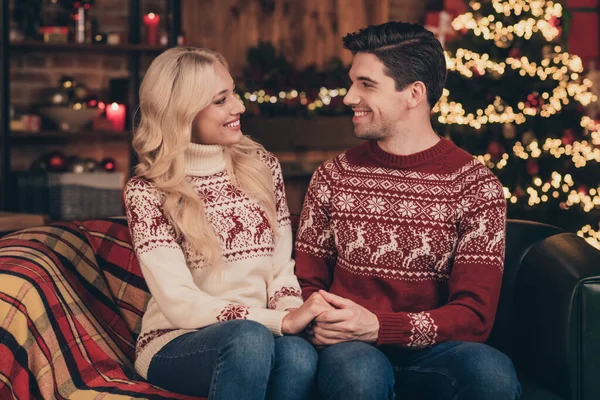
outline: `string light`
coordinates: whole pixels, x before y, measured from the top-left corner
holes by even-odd
[[[525,57],[509,57],[503,62],[491,61],[488,54],[478,54],[469,50],[458,48],[454,57],[446,51],[446,59],[449,70],[455,71],[468,78],[476,74],[483,75],[488,72],[498,79],[510,68],[523,76],[537,77],[541,80],[551,79],[559,83],[551,92],[543,92],[538,95],[531,93],[526,97],[535,99],[536,104],[526,101],[522,101],[515,105],[510,105],[497,96],[492,104],[469,114],[461,104],[448,99],[450,92],[445,90],[439,102],[434,108],[434,112],[439,113],[438,121],[443,124],[468,125],[477,130],[487,123],[511,123],[522,124],[526,122],[528,117],[539,116],[547,118],[559,113],[572,99],[585,106],[598,99],[591,91],[592,83],[589,79],[582,79],[583,65],[581,59],[566,52],[559,46],[554,46],[554,54],[544,57],[539,65]],[[493,15],[480,17],[468,12],[455,18],[452,24],[456,30],[472,30],[474,34],[493,41],[500,47],[505,48],[510,46],[515,35],[529,40],[534,32],[540,31],[549,43],[561,32],[550,22],[562,17],[562,6],[557,2],[541,0],[512,0],[508,1],[492,0],[492,4],[496,13],[507,16],[518,15],[528,11],[532,16],[513,25],[506,26]],[[474,11],[481,9],[481,2],[471,0],[470,5]],[[600,142],[600,134],[596,134],[595,140]],[[538,103],[538,97],[544,100]]]
[[[559,172],[555,171],[551,174],[552,179],[548,182],[544,182],[538,177],[532,178],[532,184],[524,190],[530,196],[527,200],[528,205],[532,207],[544,202],[561,197],[565,197],[565,199],[561,204],[561,209],[567,209],[575,205],[579,205],[584,212],[589,212],[596,208],[600,208],[600,186],[588,190],[584,187],[580,187],[576,190],[572,188],[575,184],[571,175],[567,174],[563,177]],[[517,142],[513,148],[514,155],[525,160],[531,157],[538,158],[542,152],[535,141],[525,148],[520,142]],[[479,161],[490,169],[494,168],[501,169],[506,166],[509,156],[506,152],[497,164],[492,163],[490,154],[475,156]],[[510,188],[504,187],[505,199],[514,204],[518,202],[518,198],[510,192]]]
[[[576,168],[581,168],[586,166],[588,162],[595,162],[600,163],[600,148],[595,147],[590,143],[586,141],[576,141],[571,144],[563,144],[561,139],[547,138],[540,149],[537,141],[533,141],[525,148],[521,142],[516,142],[513,147],[513,154],[518,157],[524,160],[531,158],[539,158],[543,152],[548,153],[558,159],[564,156],[571,157],[571,160]]]
[[[589,224],[582,227],[577,233],[578,236],[583,238],[592,246],[599,250],[600,250],[600,230],[596,231]]]
[[[581,121],[581,125],[585,130],[585,134],[590,137],[593,144],[599,146],[600,146],[600,125],[596,123],[593,119],[588,116],[584,116]]]
[[[348,89],[344,88],[329,89],[321,86],[317,97],[311,102],[307,101],[307,96],[305,92],[298,92],[297,90],[293,89],[289,91],[280,91],[277,95],[273,94],[267,94],[265,90],[260,90],[252,92],[246,92],[242,95],[244,99],[250,102],[257,102],[260,104],[266,103],[275,104],[280,103],[300,97],[300,104],[309,110],[314,111],[318,108],[322,108],[330,105],[333,98],[340,96],[342,97],[346,95]],[[237,96],[241,99],[242,96]]]
[[[473,113],[467,113],[460,102],[449,101],[450,91],[445,88],[440,99],[433,109],[433,113],[439,113],[438,121],[443,124],[449,124],[468,125],[475,129],[479,129],[484,125],[490,123],[511,123],[522,124],[527,121],[527,116],[539,116],[547,118],[558,113],[565,105],[569,104],[569,97],[573,98],[585,106],[598,98],[587,90],[593,85],[590,80],[585,80],[583,85],[561,81],[557,87],[553,90],[552,97],[544,93],[540,96],[549,98],[539,107],[532,107],[523,102],[518,103],[517,107],[521,111],[516,111],[501,98],[497,95],[493,104],[489,104],[485,109],[478,109]]]
[[[500,21],[496,21],[494,14],[475,19],[474,13],[468,12],[453,19],[452,25],[455,30],[471,30],[475,36],[481,36],[487,40],[493,40],[498,47],[507,48],[512,44],[515,36],[530,39],[534,33],[541,32],[545,39],[550,42],[560,34],[560,30],[550,22],[562,16],[562,5],[551,1],[535,0],[526,1],[514,0],[507,2],[499,0],[492,0],[492,4],[496,13],[509,17],[513,15],[519,16],[524,12],[530,12],[534,18],[523,19],[512,25],[505,25]],[[470,5],[476,11],[481,8],[481,3],[473,1]]]
[[[552,57],[545,57],[541,62],[541,66],[531,61],[525,56],[518,58],[512,57],[508,57],[505,62],[495,62],[490,59],[487,53],[481,55],[477,53],[463,48],[456,49],[456,56],[454,57],[446,50],[445,54],[448,70],[456,71],[467,77],[473,77],[473,68],[482,76],[486,71],[503,75],[507,66],[518,72],[523,76],[528,75],[532,77],[538,76],[542,81],[551,78],[557,81],[573,81],[579,79],[579,74],[583,73],[583,64],[581,58],[570,54],[566,52],[556,54]],[[555,50],[561,52],[561,46],[556,46]],[[583,84],[588,87],[591,82],[588,81]]]

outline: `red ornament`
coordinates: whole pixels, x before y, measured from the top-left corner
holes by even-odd
[[[488,145],[487,152],[491,155],[492,159],[497,160],[501,158],[505,151],[504,147],[499,142],[493,141]]]
[[[531,176],[536,176],[539,172],[539,165],[536,161],[532,160],[529,160],[526,165],[526,169],[528,174]]]
[[[47,164],[47,168],[49,172],[62,172],[66,170],[67,166],[67,159],[62,153],[56,152],[48,155]]]
[[[521,186],[517,186],[514,192],[515,197],[520,198],[524,196],[525,194],[525,192]]]
[[[521,51],[521,49],[514,47],[516,48],[512,48],[509,53],[509,57],[516,58],[520,58],[522,54]]]
[[[114,172],[116,168],[116,163],[114,159],[110,158],[105,158],[105,159],[101,161],[102,168],[107,172]]]
[[[472,67],[474,68],[471,68],[471,70],[473,74],[473,76],[478,77],[482,76],[482,72],[481,74],[480,72],[476,67]]]
[[[588,190],[589,190],[587,186],[585,185],[583,185],[579,187],[577,191],[581,194],[584,195],[588,195]]]
[[[544,102],[543,98],[536,92],[533,93],[528,95],[525,104],[528,108],[540,109]]]
[[[254,116],[258,116],[261,114],[259,105],[255,102],[253,102],[247,105],[247,109],[249,114]]]
[[[560,24],[560,19],[554,16],[555,17],[551,17],[549,21],[549,24],[554,27],[558,27]]]
[[[572,129],[571,130],[570,128],[565,130],[563,135],[561,139],[563,145],[571,145],[574,143],[575,139],[575,135]]]

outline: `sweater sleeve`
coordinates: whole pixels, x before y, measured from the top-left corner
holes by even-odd
[[[472,171],[465,181],[457,201],[458,241],[451,273],[448,284],[449,291],[448,302],[439,308],[416,313],[400,312],[376,312],[380,325],[379,335],[377,345],[394,345],[402,347],[421,348],[429,347],[441,342],[454,341],[485,342],[492,328],[498,303],[502,279],[505,247],[506,204],[501,184],[493,174],[481,165]]]
[[[199,329],[219,322],[236,319],[248,319],[261,323],[276,335],[281,335],[281,325],[286,312],[234,304],[215,297],[199,289],[195,283],[182,249],[175,236],[174,230],[162,212],[162,204],[158,191],[147,181],[134,176],[127,184],[125,190],[125,206],[134,249],[140,264],[142,272],[151,294],[164,316],[175,328],[186,329]]]
[[[269,164],[273,172],[273,180],[276,199],[278,236],[276,238],[275,247],[273,257],[273,279],[268,286],[268,306],[270,309],[283,310],[300,307],[303,303],[300,286],[294,271],[295,262],[292,258],[292,235],[290,215],[285,194],[284,182],[280,165],[275,157],[271,155]]]
[[[333,272],[337,257],[336,242],[330,224],[330,203],[332,195],[332,178],[334,165],[333,161],[329,161],[319,166],[313,175],[305,197],[301,218],[296,240],[296,271],[302,290],[302,294],[305,299],[320,289],[328,290],[332,282]]]

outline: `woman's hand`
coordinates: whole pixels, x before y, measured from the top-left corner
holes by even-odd
[[[284,318],[282,322],[282,333],[287,334],[297,334],[303,331],[305,327],[309,325],[314,319],[323,312],[334,309],[318,292],[315,292],[304,302],[302,306],[296,309],[290,309],[290,311]]]

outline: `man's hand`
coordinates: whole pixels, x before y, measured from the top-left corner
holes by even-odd
[[[301,332],[319,315],[323,312],[328,310],[332,310],[334,308],[328,302],[324,300],[321,294],[314,292],[299,308],[289,309],[289,313],[284,318],[282,322],[282,333],[287,334],[297,334]]]
[[[376,342],[378,338],[379,328],[379,321],[375,314],[363,307],[348,299],[320,290],[319,293],[323,299],[336,308],[332,310],[326,311],[317,316],[313,324],[312,329],[313,335],[310,341],[315,345],[331,345],[343,342],[352,341],[356,340],[366,342]]]

